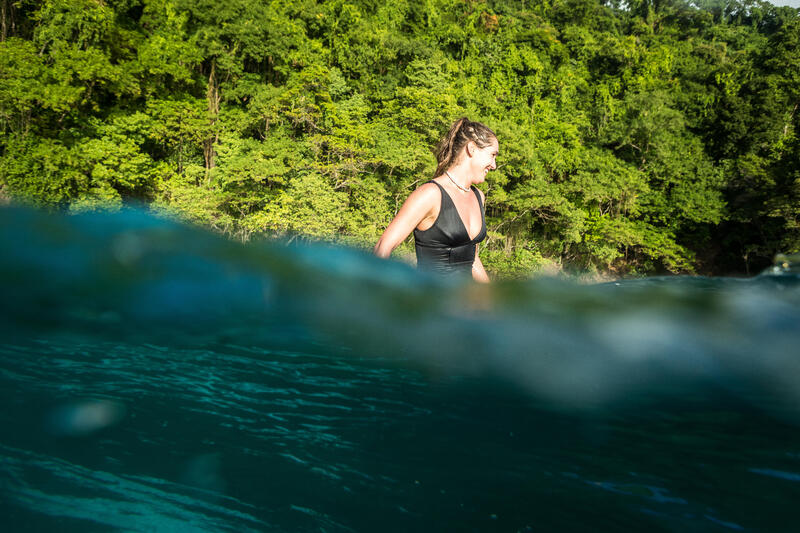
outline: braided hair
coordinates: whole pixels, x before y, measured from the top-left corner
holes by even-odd
[[[434,177],[441,175],[455,163],[463,147],[472,140],[479,148],[484,148],[489,145],[497,137],[491,129],[479,122],[474,122],[465,117],[463,117],[454,122],[446,136],[441,140],[437,146],[435,153],[438,164]]]

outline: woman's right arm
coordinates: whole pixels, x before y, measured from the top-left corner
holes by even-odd
[[[425,184],[410,194],[375,246],[373,252],[376,256],[385,258],[389,256],[396,247],[405,240],[412,231],[425,219],[433,217],[434,211],[440,200],[438,188],[433,184]]]

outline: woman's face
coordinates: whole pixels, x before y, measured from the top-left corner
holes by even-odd
[[[477,183],[483,182],[490,170],[496,169],[496,158],[499,152],[499,145],[497,139],[493,138],[490,144],[482,148],[471,142],[472,152],[471,164],[473,177]]]

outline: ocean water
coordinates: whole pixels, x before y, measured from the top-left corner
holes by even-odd
[[[482,286],[430,277],[407,266],[346,249],[320,246],[241,245],[140,212],[67,216],[6,207],[0,210],[0,519],[2,531],[275,531],[298,532],[448,531],[799,531],[800,515],[800,273],[790,257],[754,279],[656,278],[588,286],[552,279]]]

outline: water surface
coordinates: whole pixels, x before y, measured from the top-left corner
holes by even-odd
[[[69,217],[15,209],[0,209],[0,457],[0,515],[6,531],[637,531],[797,531],[800,514],[800,279],[792,263],[753,279],[657,278],[586,287],[552,279],[480,287],[430,278],[406,266],[375,259],[351,250],[318,246],[240,245],[139,212]]]

